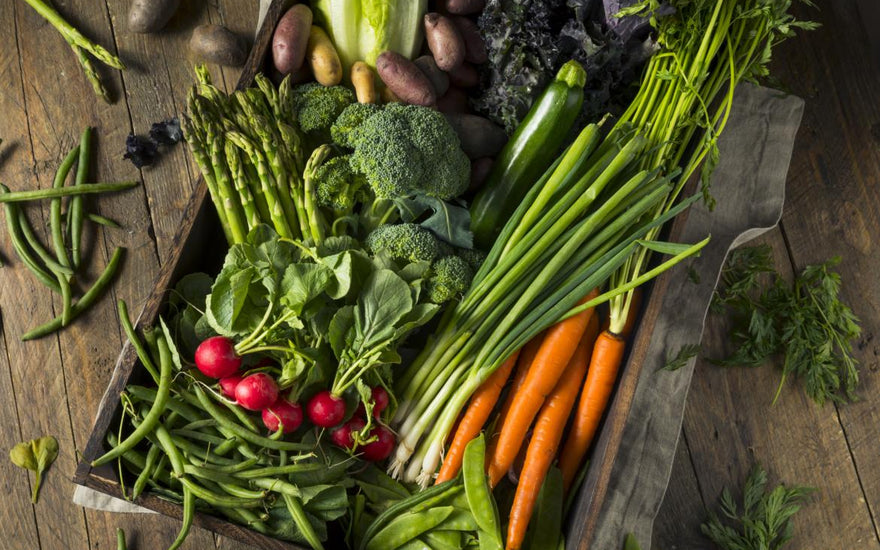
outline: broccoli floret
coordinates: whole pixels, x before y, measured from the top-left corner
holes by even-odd
[[[445,256],[432,265],[432,274],[428,281],[428,297],[431,302],[438,304],[445,303],[458,297],[468,290],[474,275],[473,271],[466,261],[458,256]]]
[[[369,118],[381,110],[379,106],[375,104],[353,103],[345,108],[337,118],[331,128],[330,132],[331,138],[334,143],[343,147],[353,148],[354,146],[349,138],[351,132],[360,126]]]
[[[383,225],[375,229],[367,236],[366,243],[367,248],[374,254],[385,253],[394,259],[410,262],[418,262],[423,261],[432,262],[441,255],[441,247],[438,239],[431,231],[416,224],[404,223],[403,224]]]
[[[470,162],[460,147],[459,139],[442,114],[429,108],[413,105],[389,104],[354,130],[348,138],[355,148],[351,158],[352,167],[365,175],[376,196],[382,198],[397,198],[408,197],[420,193],[441,199],[450,199],[464,192],[468,186],[470,174]]]
[[[331,159],[318,167],[313,175],[316,182],[316,190],[317,202],[319,206],[349,213],[357,203],[369,201],[371,198],[364,177],[351,169],[348,156],[340,156]]]
[[[342,86],[332,86],[326,87],[314,82],[296,86],[293,91],[293,105],[300,128],[303,132],[320,135],[327,138],[331,127],[337,118],[347,106],[355,102],[355,97],[352,91]]]
[[[456,255],[464,260],[475,274],[479,270],[488,255],[484,252],[477,249],[472,249],[458,248],[454,251]]]

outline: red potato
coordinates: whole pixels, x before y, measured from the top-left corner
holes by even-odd
[[[481,12],[485,8],[486,0],[443,0],[442,4],[446,11],[453,14],[462,15],[468,15]]]
[[[469,109],[467,94],[459,88],[451,87],[437,102],[437,107],[440,112],[447,113],[467,113]]]
[[[504,130],[486,118],[475,115],[462,113],[445,113],[446,118],[459,137],[461,144],[461,148],[469,158],[473,159],[496,156],[506,144],[508,137]]]
[[[305,4],[297,4],[288,10],[280,20],[273,34],[272,49],[273,64],[278,71],[284,75],[297,71],[302,67],[304,62],[313,18],[312,10]]]
[[[465,48],[465,61],[476,64],[482,64],[488,62],[488,53],[480,31],[477,25],[472,19],[461,16],[455,16],[451,18],[463,39]]]
[[[454,70],[449,72],[450,80],[453,86],[466,89],[475,87],[479,85],[480,79],[479,72],[472,64],[465,62]]]
[[[445,71],[451,71],[457,68],[465,61],[465,43],[458,29],[451,19],[438,13],[427,13],[424,18],[424,22],[427,44],[439,68]]]
[[[436,95],[430,81],[420,69],[411,61],[402,55],[392,51],[384,51],[378,58],[376,64],[377,73],[388,88],[396,96],[406,103],[424,106],[433,106],[436,102]]]
[[[441,97],[449,90],[450,83],[448,74],[438,67],[433,57],[429,55],[424,55],[415,59],[414,63],[426,76],[433,86],[436,97]]]

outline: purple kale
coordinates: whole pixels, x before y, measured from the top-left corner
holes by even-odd
[[[159,145],[172,145],[177,143],[182,140],[183,134],[178,117],[175,117],[161,122],[153,123],[149,133],[150,138]]]

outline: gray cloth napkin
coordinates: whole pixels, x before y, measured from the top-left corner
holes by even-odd
[[[700,203],[691,208],[681,242],[695,242],[710,234],[713,238],[696,261],[676,266],[654,330],[622,438],[623,442],[615,463],[609,488],[600,513],[596,535],[590,549],[607,550],[620,549],[625,533],[634,532],[643,549],[649,550],[653,523],[662,502],[669,481],[695,359],[676,372],[657,370],[684,345],[700,343],[707,309],[728,251],[777,225],[782,212],[785,184],[795,138],[803,113],[803,100],[777,91],[746,84],[736,90],[735,103],[728,125],[719,141],[721,160],[712,177],[711,191],[718,204],[711,213]],[[700,282],[695,284],[686,272],[689,266],[695,270]]]

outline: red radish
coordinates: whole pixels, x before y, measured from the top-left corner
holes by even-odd
[[[309,402],[307,406],[307,413],[311,421],[317,426],[327,428],[333,427],[339,424],[343,419],[345,415],[345,403],[343,399],[334,395],[328,390],[324,390],[314,395]]]
[[[257,361],[253,368],[259,368],[273,366],[277,364],[274,360],[269,357],[263,357]]]
[[[396,442],[396,438],[393,432],[385,426],[379,425],[371,430],[369,435],[370,437],[377,436],[376,440],[366,445],[361,448],[362,453],[361,458],[368,461],[373,462],[384,460],[390,455],[394,448]]]
[[[262,410],[262,419],[265,426],[272,432],[276,432],[281,425],[284,434],[294,432],[301,425],[303,418],[302,408],[299,404],[290,402],[283,398],[279,398],[273,405]]]
[[[233,374],[233,375],[222,378],[218,381],[222,392],[225,396],[230,398],[235,399],[235,389],[238,384],[244,378],[237,374]]]
[[[271,376],[265,373],[255,373],[243,378],[237,385],[235,389],[235,396],[237,403],[246,409],[253,411],[260,411],[271,405],[277,401],[279,392],[277,384]]]
[[[235,350],[234,343],[228,338],[221,336],[215,336],[202,341],[195,352],[195,362],[199,371],[210,378],[223,378],[233,375],[239,370],[242,360]]]
[[[342,448],[352,450],[354,443],[352,434],[362,429],[365,425],[365,422],[362,418],[354,417],[345,423],[331,431],[330,436],[333,443]]]
[[[389,402],[389,397],[387,391],[381,386],[376,386],[371,389],[371,400],[373,404],[372,414],[374,418],[379,418],[382,412],[387,406]],[[363,417],[366,416],[364,403],[362,402],[357,405],[354,415]]]
[[[372,400],[374,404],[373,409],[373,416],[378,418],[381,413],[389,405],[389,395],[383,386],[376,386],[372,388],[371,393]]]

